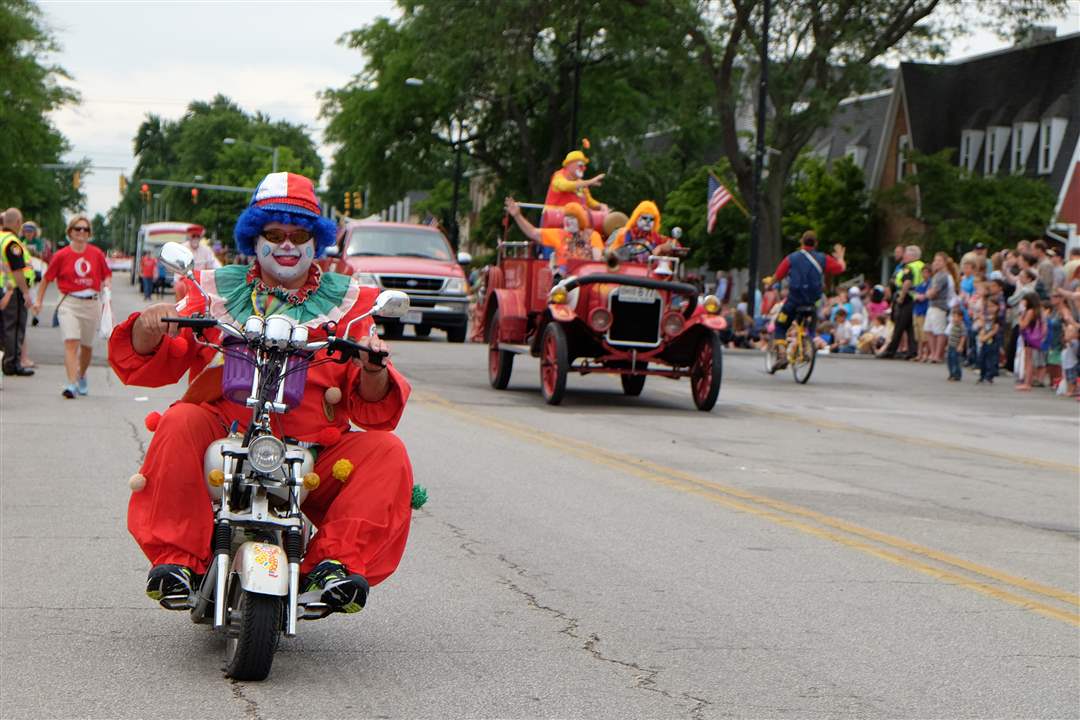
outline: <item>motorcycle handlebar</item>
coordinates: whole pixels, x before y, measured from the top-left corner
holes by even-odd
[[[335,338],[327,344],[328,351],[341,353],[342,357],[346,359],[351,359],[359,357],[361,353],[366,353],[368,357],[368,361],[381,367],[385,367],[388,352],[371,350],[349,339],[343,338]]]
[[[218,321],[213,318],[187,317],[164,317],[161,322],[170,323],[176,323],[180,328],[205,329],[213,328],[218,326]]]

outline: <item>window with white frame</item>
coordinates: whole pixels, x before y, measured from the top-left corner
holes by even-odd
[[[910,136],[905,134],[900,136],[897,141],[896,160],[896,179],[899,183],[908,173],[908,160],[907,156],[911,149]]]
[[[1001,126],[992,126],[987,128],[986,135],[986,151],[984,157],[984,175],[992,175],[998,172],[1010,134],[1010,128]]]
[[[958,162],[959,166],[964,168],[969,171],[973,171],[975,166],[976,160],[982,147],[983,139],[986,133],[981,130],[963,130],[961,136],[960,153]]]
[[[1038,174],[1048,174],[1052,172],[1058,151],[1060,149],[1068,121],[1064,118],[1044,118],[1041,122],[1039,141]]]
[[[1035,139],[1039,124],[1031,122],[1022,122],[1013,124],[1012,132],[1010,172],[1021,172],[1025,169],[1030,151]]]
[[[868,151],[865,146],[856,144],[849,144],[845,150],[845,155],[850,158],[859,169],[864,169],[864,167]]]

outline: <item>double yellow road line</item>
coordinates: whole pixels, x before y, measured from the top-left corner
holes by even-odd
[[[415,400],[466,420],[472,425],[488,427],[538,445],[546,446],[593,463],[636,476],[658,485],[696,496],[733,510],[747,513],[782,526],[838,544],[937,579],[996,599],[1040,615],[1080,627],[1080,595],[1016,576],[799,506],[711,481],[693,474],[646,460],[615,453],[572,438],[466,409],[434,394],[419,392],[414,394]]]

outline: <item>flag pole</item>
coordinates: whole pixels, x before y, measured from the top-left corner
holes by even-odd
[[[747,218],[750,218],[750,213],[738,199],[736,195],[732,192],[731,195],[731,199]],[[707,173],[719,184],[723,186],[722,182],[710,168]]]

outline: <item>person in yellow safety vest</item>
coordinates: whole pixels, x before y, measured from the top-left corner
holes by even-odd
[[[917,345],[915,335],[913,314],[914,296],[912,289],[921,283],[925,264],[921,259],[921,249],[914,244],[905,248],[902,258],[903,262],[898,267],[893,278],[892,316],[895,329],[888,345],[879,356],[887,358],[897,357],[902,337],[907,337],[906,349],[901,357],[908,359],[914,356]]]
[[[23,224],[22,212],[16,208],[10,208],[3,212],[0,234],[0,261],[2,265],[2,283],[5,290],[9,287],[17,288],[15,294],[3,311],[3,356],[2,371],[4,375],[32,376],[35,371],[21,364],[25,356],[25,342],[28,308],[31,304],[30,287],[34,278],[29,252],[16,234]]]

